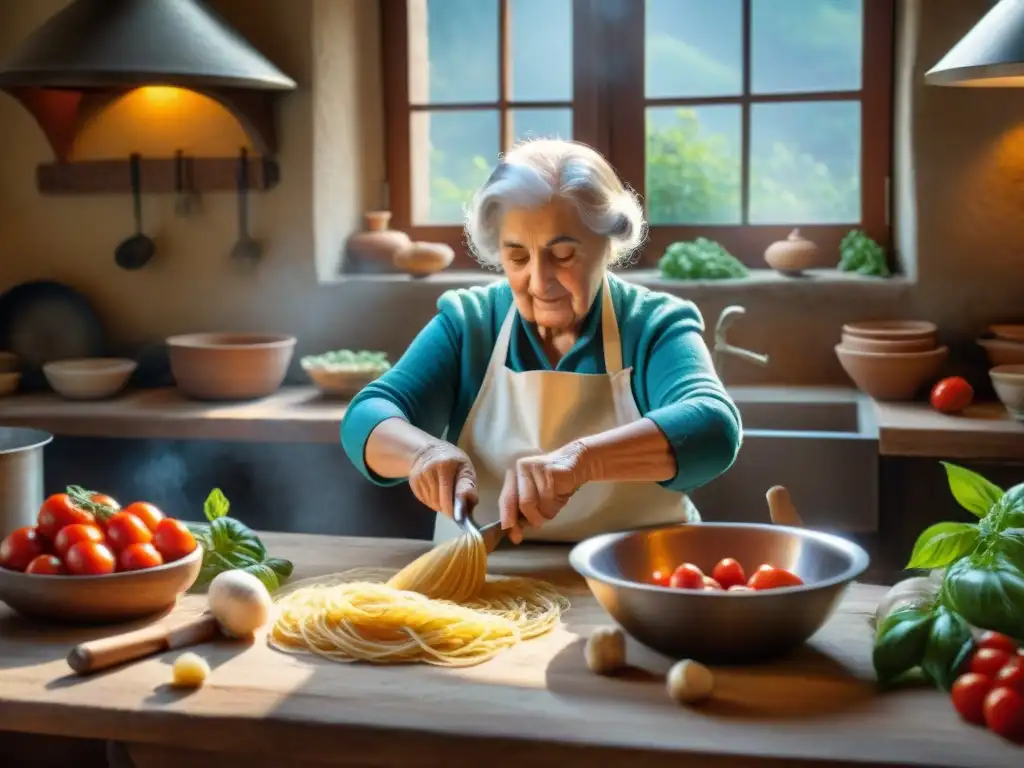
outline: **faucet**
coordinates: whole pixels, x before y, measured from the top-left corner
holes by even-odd
[[[716,324],[714,342],[712,351],[714,368],[721,374],[722,355],[730,355],[761,366],[766,366],[769,361],[769,356],[731,345],[726,339],[726,333],[738,317],[745,314],[745,307],[732,305],[726,307],[721,313]]]

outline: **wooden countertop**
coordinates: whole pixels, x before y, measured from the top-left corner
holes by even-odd
[[[925,403],[889,403],[875,402],[880,455],[958,459],[1024,461],[1024,425],[1011,419],[1002,404],[997,402],[986,402],[974,404],[958,415],[945,415],[937,412]]]
[[[224,641],[199,647],[214,671],[202,690],[183,694],[168,688],[170,653],[86,679],[71,676],[64,660],[71,644],[104,633],[98,629],[70,629],[29,623],[0,606],[0,730],[125,741],[136,766],[278,765],[443,766],[478,764],[562,768],[606,763],[618,766],[709,765],[899,765],[1019,767],[1022,752],[983,730],[961,723],[945,696],[929,688],[879,694],[873,682],[870,658],[872,634],[867,621],[885,588],[854,584],[828,624],[795,656],[763,667],[717,669],[717,699],[703,708],[683,708],[668,700],[663,683],[664,659],[631,647],[630,660],[642,669],[616,678],[597,677],[585,669],[582,640],[608,618],[568,567],[563,547],[534,547],[494,554],[492,571],[539,574],[561,586],[573,601],[564,626],[480,666],[464,670],[348,665],[277,653],[260,638],[251,646]],[[268,534],[263,539],[272,553],[295,560],[297,578],[362,565],[403,565],[426,548],[425,542]],[[202,599],[189,595],[165,622],[193,614],[202,609]],[[235,753],[237,762],[224,762],[225,753]]]
[[[238,403],[201,402],[185,398],[174,388],[133,390],[111,400],[82,402],[68,401],[54,394],[21,394],[0,399],[0,425],[40,428],[58,435],[115,438],[327,443],[338,443],[340,424],[347,402],[324,397],[313,387],[285,387],[273,395],[257,401]]]

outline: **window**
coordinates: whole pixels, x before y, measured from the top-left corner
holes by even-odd
[[[891,0],[387,0],[383,5],[389,199],[394,225],[416,238],[439,240],[455,246],[462,266],[472,264],[462,246],[461,207],[486,176],[501,151],[527,136],[554,136],[584,141],[605,154],[625,181],[643,197],[651,230],[643,261],[651,266],[670,242],[704,236],[717,240],[750,265],[763,265],[763,250],[797,226],[822,248],[836,251],[844,233],[857,226],[884,245],[888,245],[888,181],[890,168],[893,11]]]

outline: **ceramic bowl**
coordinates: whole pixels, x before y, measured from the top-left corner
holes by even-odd
[[[174,606],[177,600],[197,579],[202,563],[202,546],[182,559],[148,569],[93,576],[43,575],[21,573],[0,568],[0,599],[14,610],[27,616],[69,623],[113,623],[127,621],[162,612]]]
[[[348,398],[354,397],[361,389],[382,375],[383,371],[363,371],[357,372],[332,370],[328,368],[303,362],[301,366],[322,393],[333,397]]]
[[[1024,365],[1003,365],[992,368],[989,372],[990,378],[997,395],[1011,417],[1018,422],[1024,422]]]
[[[989,361],[990,366],[1024,364],[1024,342],[1018,342],[1001,339],[987,339],[983,338],[977,340],[978,345],[984,348]]]
[[[842,337],[842,347],[856,351],[889,353],[912,352],[924,352],[934,349],[936,345],[934,338],[929,337],[917,339],[912,338],[892,340],[860,337],[844,333]]]
[[[169,337],[166,342],[169,348],[171,370],[178,389],[188,397],[201,400],[250,400],[268,396],[277,391],[283,382],[294,352],[296,338],[291,335],[246,333],[198,333]]]
[[[50,386],[64,398],[74,400],[94,400],[112,397],[125,387],[138,365],[132,360],[113,358],[83,358],[48,362],[43,365],[43,372]]]
[[[845,324],[842,328],[843,333],[861,338],[884,340],[935,339],[937,334],[937,325],[928,321],[894,320],[878,320],[876,321],[865,321]]]
[[[690,658],[710,663],[742,663],[768,660],[799,647],[828,620],[848,587],[869,565],[869,556],[859,545],[838,536],[774,524],[705,523],[656,527],[594,536],[576,545],[570,553],[570,565],[583,576],[598,602],[627,633],[644,645],[672,658]],[[681,563],[691,562],[709,574],[716,562],[723,557],[734,557],[750,572],[763,562],[794,571],[805,582],[804,586],[756,592],[678,590],[649,583],[654,570],[671,570]]]
[[[949,353],[948,346],[943,346],[925,352],[879,353],[857,351],[846,349],[840,344],[835,347],[836,354],[843,368],[860,390],[879,401],[901,401],[912,400],[920,388],[937,377]]]
[[[10,395],[16,392],[20,384],[21,372],[9,372],[7,373],[0,373],[0,396],[5,396]]]
[[[989,326],[988,330],[994,336],[1000,339],[1024,343],[1024,324],[996,324]]]

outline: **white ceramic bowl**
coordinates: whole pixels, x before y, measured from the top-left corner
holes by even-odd
[[[992,383],[997,395],[1012,418],[1019,422],[1024,422],[1024,365],[1003,365],[992,368],[989,372]]]
[[[115,358],[83,358],[48,362],[43,365],[43,372],[50,386],[62,397],[73,400],[94,400],[112,397],[123,389],[137,366],[134,360]]]
[[[994,366],[1024,364],[1024,342],[1017,342],[999,338],[991,339],[982,338],[977,340],[978,345],[984,348],[989,361],[990,366]]]

